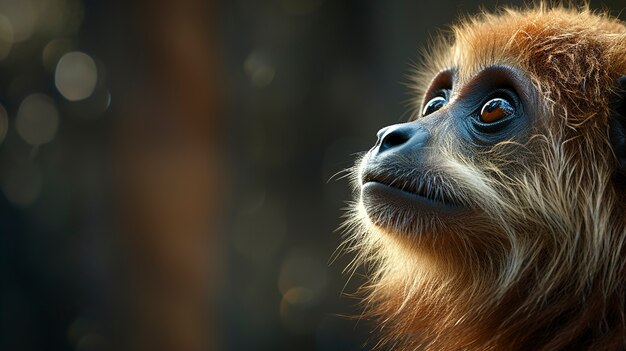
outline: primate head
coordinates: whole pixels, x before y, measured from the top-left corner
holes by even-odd
[[[626,349],[626,196],[626,25],[608,15],[583,9],[542,6],[525,10],[502,10],[495,14],[482,14],[453,27],[450,36],[439,40],[414,79],[416,112],[409,122],[381,128],[376,144],[356,164],[354,176],[358,199],[353,207],[348,246],[359,253],[357,263],[369,266],[371,284],[365,286],[367,313],[379,321],[382,334],[379,344],[395,350],[495,350]]]

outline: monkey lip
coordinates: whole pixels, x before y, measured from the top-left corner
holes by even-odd
[[[443,215],[454,215],[463,213],[465,208],[450,199],[433,198],[422,192],[415,192],[409,191],[389,185],[377,180],[368,180],[362,185],[361,192],[361,198],[369,215],[375,215],[377,216],[391,208],[407,213],[413,213]]]

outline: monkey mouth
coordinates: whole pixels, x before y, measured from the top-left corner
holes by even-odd
[[[363,179],[361,190],[361,197],[367,212],[370,217],[375,218],[379,217],[384,213],[389,213],[389,210],[398,210],[407,214],[436,215],[441,215],[446,216],[459,214],[463,212],[465,208],[460,201],[448,192],[444,190],[442,186],[433,184],[424,180],[418,181],[408,181],[404,182],[398,179],[390,180],[384,177],[378,177],[371,175],[366,175]]]

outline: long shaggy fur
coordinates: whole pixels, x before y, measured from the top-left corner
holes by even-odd
[[[537,105],[543,116],[532,138],[522,146],[534,156],[520,164],[505,145],[493,148],[488,154],[472,159],[461,158],[454,141],[436,151],[440,160],[437,171],[450,181],[460,201],[479,209],[476,220],[457,229],[430,235],[422,233],[407,239],[373,224],[359,201],[355,203],[346,226],[350,235],[345,247],[358,253],[355,265],[366,264],[370,269],[370,285],[364,287],[366,314],[380,321],[382,336],[378,346],[399,350],[561,350],[565,349],[626,350],[626,229],[624,189],[613,180],[615,161],[607,137],[610,99],[615,96],[615,80],[626,73],[626,26],[616,19],[590,10],[541,5],[535,8],[521,10],[505,9],[493,14],[485,13],[465,20],[453,27],[450,38],[443,38],[424,60],[428,65],[416,75],[414,87],[419,97],[436,72],[457,66],[461,83],[490,65],[509,65],[526,71],[539,94]],[[446,223],[422,223],[408,214],[398,220],[411,221],[416,233],[438,225],[445,229]],[[354,171],[355,185],[360,177],[358,164]]]

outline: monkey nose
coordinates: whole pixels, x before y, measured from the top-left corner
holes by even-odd
[[[431,135],[429,131],[420,124],[422,123],[415,121],[413,122],[405,123],[393,125],[383,128],[377,133],[378,140],[377,142],[378,148],[377,153],[381,153],[393,149],[399,149],[403,147],[418,148],[425,146]]]

